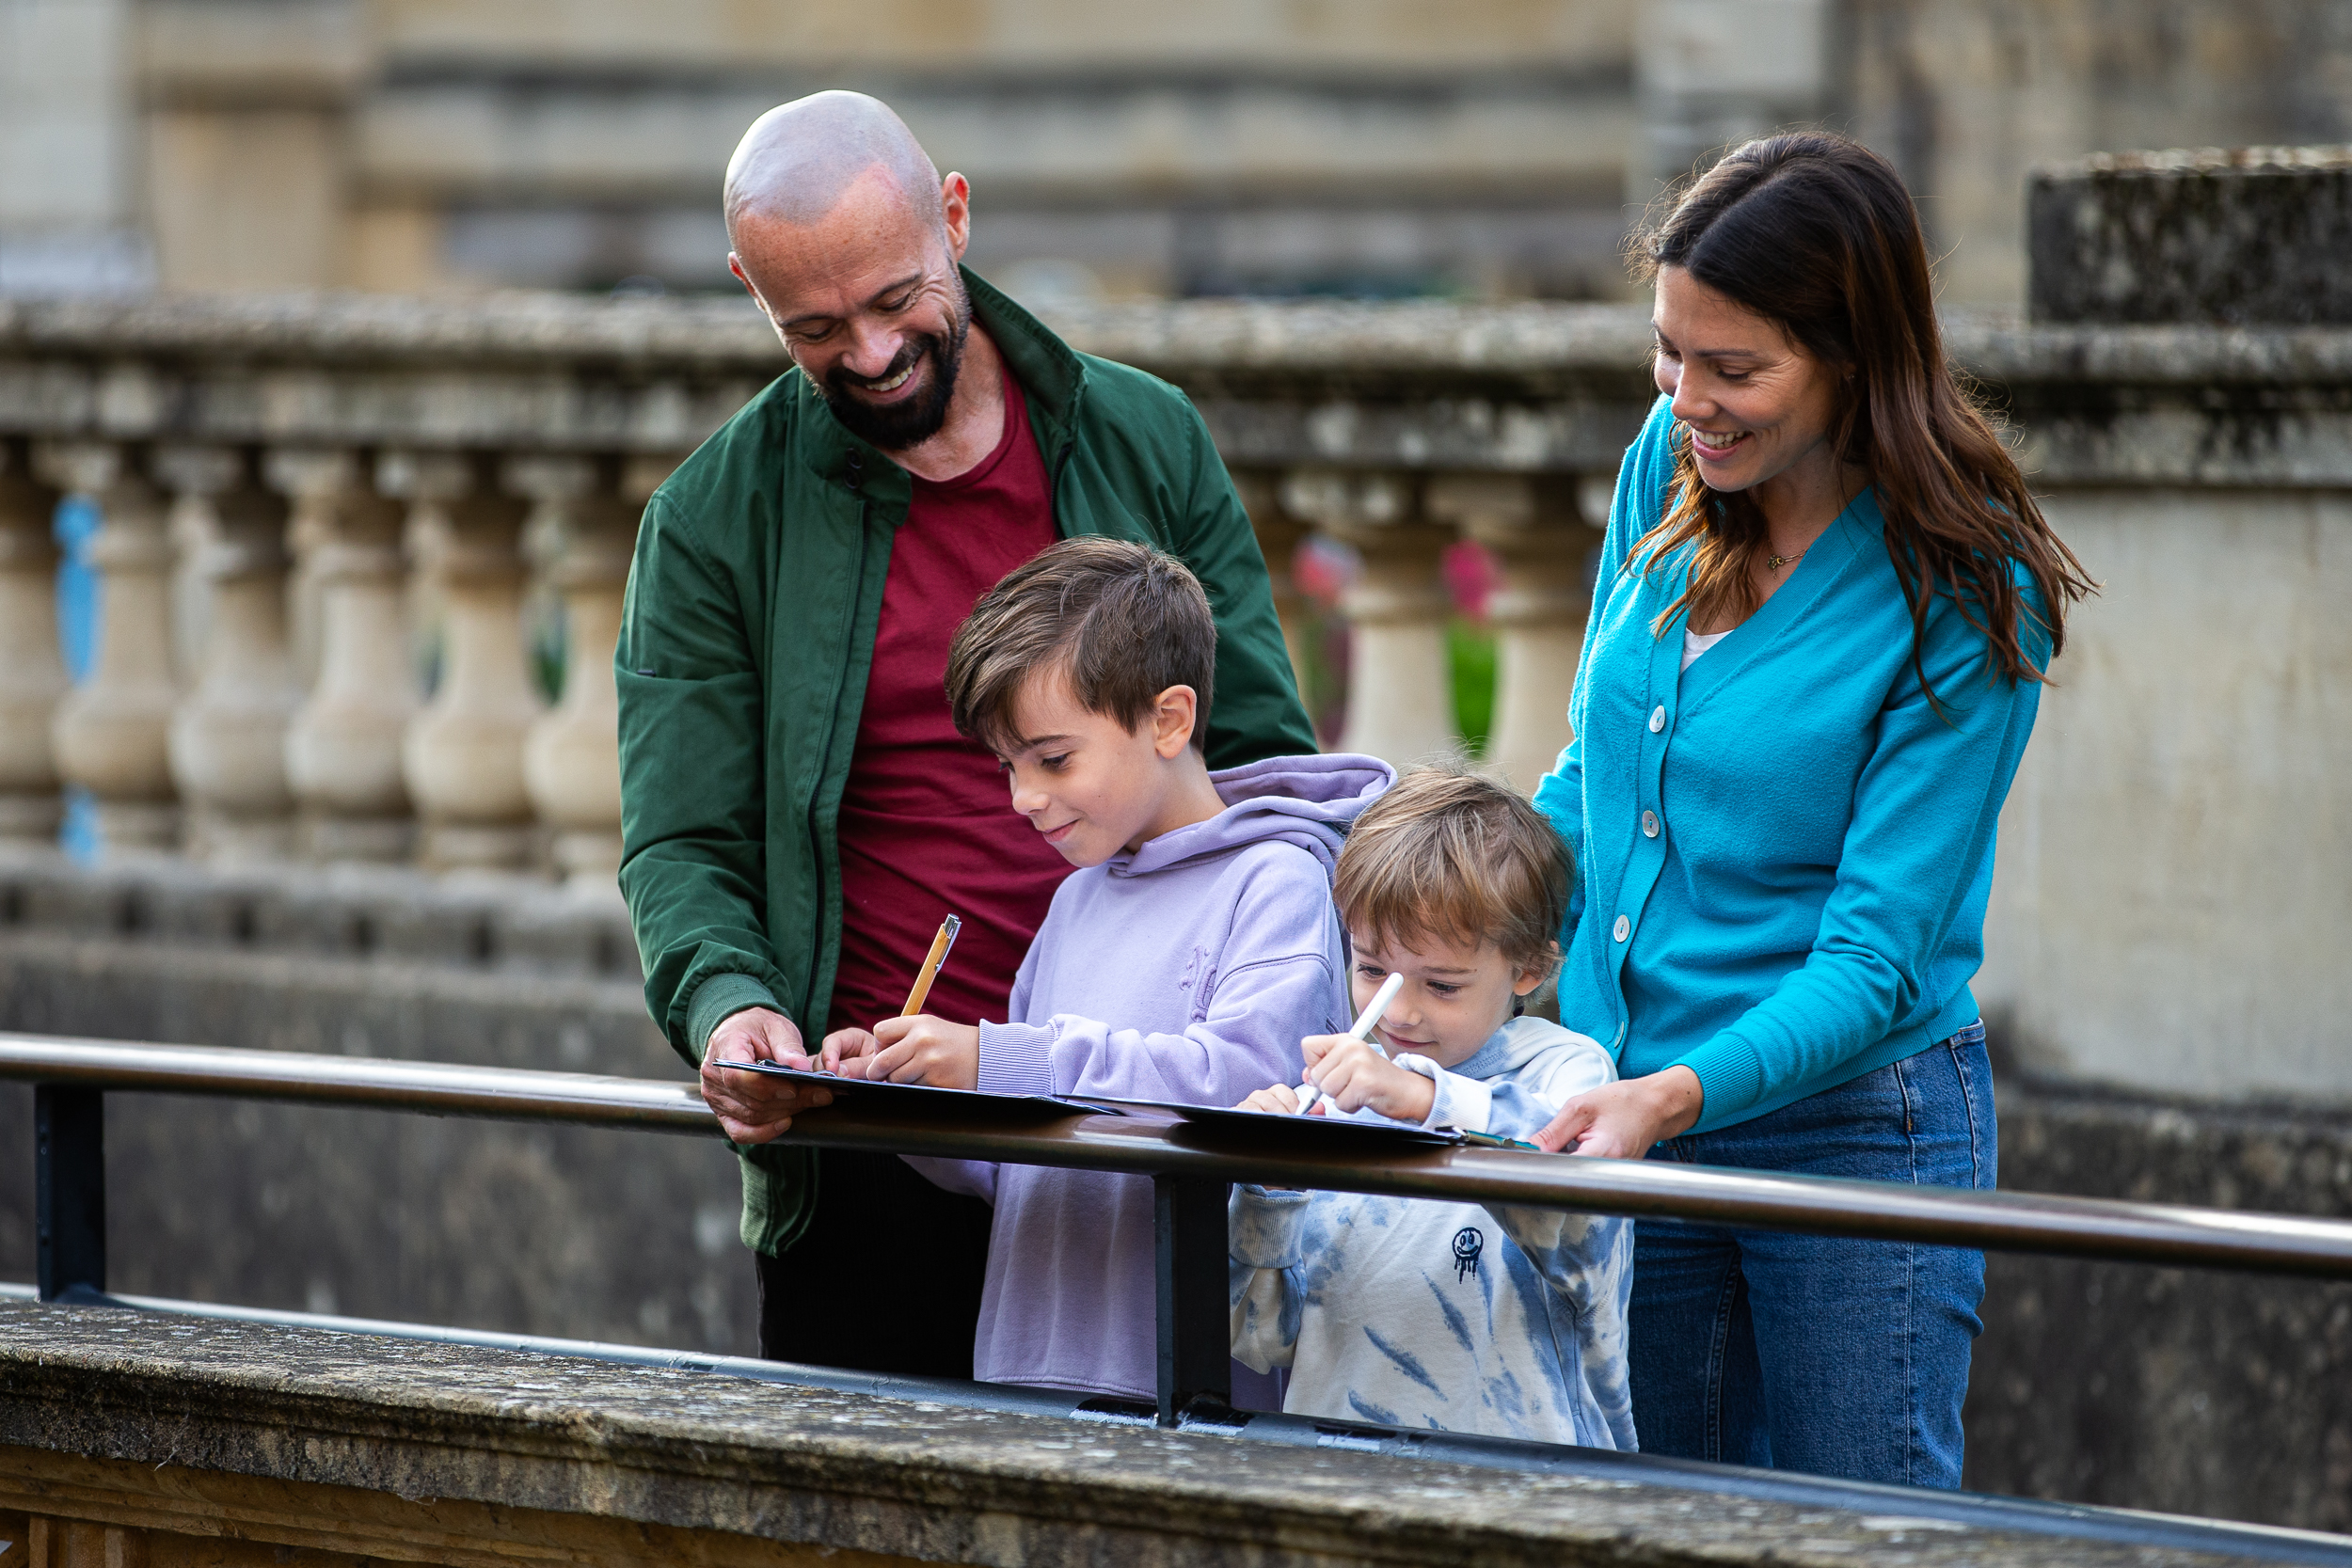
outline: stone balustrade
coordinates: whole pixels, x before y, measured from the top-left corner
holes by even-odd
[[[0,712],[7,800],[0,832],[26,844],[53,838],[65,788],[87,791],[107,856],[181,852],[213,863],[407,862],[437,870],[537,870],[603,890],[617,865],[619,813],[611,660],[636,513],[671,466],[786,362],[757,317],[731,303],[609,303],[536,297],[466,307],[346,299],[0,307],[0,509],[10,638],[24,641]],[[1341,743],[1404,762],[1456,745],[1439,551],[1469,535],[1499,556],[1502,690],[1491,760],[1528,787],[1562,744],[1592,532],[1574,479],[1606,472],[1641,411],[1640,324],[1613,311],[1205,313],[1182,309],[1073,323],[1085,340],[1199,345],[1195,323],[1232,344],[1196,383],[1232,462],[1266,550],[1296,659],[1309,607],[1289,584],[1288,560],[1311,531],[1347,545],[1362,564],[1339,607],[1354,631],[1354,677]],[[104,609],[96,667],[70,691],[54,658],[49,515],[60,495],[84,497],[103,520],[89,553]],[[1461,399],[1334,403],[1346,382],[1406,368],[1377,339],[1403,327],[1397,346],[1451,358]],[[532,678],[528,608],[559,605],[565,642],[564,689],[550,706]],[[1582,402],[1527,398],[1529,372],[1582,388]],[[1241,378],[1222,400],[1213,387],[1219,367]],[[1269,400],[1268,377],[1305,380]]]
[[[608,899],[619,847],[612,655],[635,514],[670,467],[786,364],[768,329],[743,303],[517,297],[457,304],[342,298],[0,305],[0,835],[49,843],[67,786],[88,791],[107,856],[176,853],[223,864],[397,862],[464,874],[532,872]],[[2240,1087],[2352,1096],[2337,1036],[2352,990],[2334,945],[2351,914],[2352,638],[2339,613],[2352,565],[2352,330],[2032,324],[1971,316],[1949,323],[1955,353],[2009,415],[2050,515],[2107,587],[2081,614],[2006,819],[1983,1001],[2023,1062],[2188,1093]],[[1295,658],[1305,659],[1309,605],[1286,573],[1300,542],[1321,535],[1359,563],[1336,606],[1353,634],[1342,744],[1404,762],[1454,743],[1440,553],[1464,537],[1491,552],[1498,680],[1486,764],[1526,789],[1569,736],[1565,716],[1610,481],[1650,401],[1644,313],[1618,307],[1195,303],[1065,311],[1053,321],[1077,345],[1164,374],[1194,397],[1232,469],[1270,562]],[[56,655],[50,513],[61,494],[84,497],[103,518],[87,554],[104,606],[94,669],[70,690]],[[565,677],[550,705],[533,675],[540,614],[561,614]]]

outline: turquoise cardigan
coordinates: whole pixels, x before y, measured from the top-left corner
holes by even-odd
[[[1987,641],[1943,597],[1928,617],[1923,657],[1940,714],[1913,673],[1913,625],[1883,541],[1876,497],[1867,488],[1828,529],[1767,604],[1681,673],[1682,621],[1654,637],[1651,623],[1685,586],[1688,547],[1646,576],[1627,557],[1661,516],[1674,475],[1674,419],[1661,397],[1621,468],[1569,715],[1576,736],[1534,797],[1575,849],[1579,879],[1563,941],[1561,1022],[1611,1043],[1628,1078],[1687,1065],[1705,1088],[1699,1132],[1744,1121],[1916,1053],[1978,1019],[1968,983],[1980,965],[1997,817],[2033,725],[2041,687],[1997,679]],[[2026,644],[2037,666],[2047,659],[2044,635]]]

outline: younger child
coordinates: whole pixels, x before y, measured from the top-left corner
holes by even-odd
[[[1002,1092],[1115,1097],[1226,1105],[1255,1085],[1296,1077],[1301,1037],[1345,1026],[1345,957],[1328,880],[1348,822],[1394,778],[1387,765],[1362,756],[1282,756],[1212,773],[1203,757],[1216,643],[1209,603],[1182,562],[1136,544],[1083,537],[1059,543],[1009,575],[978,602],[952,642],[946,681],[955,724],[996,752],[1009,772],[1012,805],[1078,870],[1062,882],[1011,987],[1009,1020],[968,1027],[924,1016],[829,1036],[823,1054],[863,1076]],[[1156,1367],[1152,1184],[1144,1177],[967,1162],[911,1160],[936,1182],[992,1201],[994,1212],[974,1362],[977,1379],[1152,1399]]]
[[[1632,1258],[1630,1221],[1555,1211],[1241,1186],[1231,1207],[1232,1331],[1236,1359],[1258,1370],[1289,1367],[1287,1412],[1630,1451],[1636,1445],[1626,1372],[1626,1314]],[[1516,1010],[1556,964],[1571,875],[1559,834],[1526,801],[1495,784],[1452,768],[1415,769],[1359,816],[1338,863],[1335,896],[1352,937],[1355,1003],[1366,1006],[1391,971],[1406,976],[1371,1044],[1332,1034],[1304,1041],[1307,1081],[1329,1098],[1312,1113],[1531,1138],[1567,1099],[1614,1078],[1613,1058],[1596,1040]],[[1295,1113],[1299,1095],[1279,1084],[1243,1101],[1251,1109]]]

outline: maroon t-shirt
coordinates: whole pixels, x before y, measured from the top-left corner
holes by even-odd
[[[908,515],[895,535],[858,734],[837,827],[844,899],[841,956],[828,1028],[866,1027],[898,1012],[943,917],[952,911],[963,921],[952,956],[932,990],[925,1011],[959,1023],[1003,1020],[1012,978],[1069,865],[1010,805],[1009,784],[992,752],[956,733],[943,688],[946,655],[956,628],[983,593],[1056,540],[1046,470],[1020,388],[1008,371],[1004,432],[995,451],[961,477],[938,483],[914,478]]]

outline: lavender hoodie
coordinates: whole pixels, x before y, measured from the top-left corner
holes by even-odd
[[[1346,1026],[1344,937],[1330,900],[1330,876],[1348,824],[1394,780],[1392,769],[1374,757],[1340,754],[1275,758],[1210,775],[1227,809],[1065,879],[1013,982],[1007,1023],[981,1023],[977,1087],[992,1092],[1104,1096],[1230,1106],[1265,1085],[1299,1078],[1302,1038]],[[974,1362],[978,1380],[1153,1398],[1156,1362],[1152,1188],[1149,1178],[984,1163],[910,1159],[937,1184],[989,1199],[995,1211]]]

